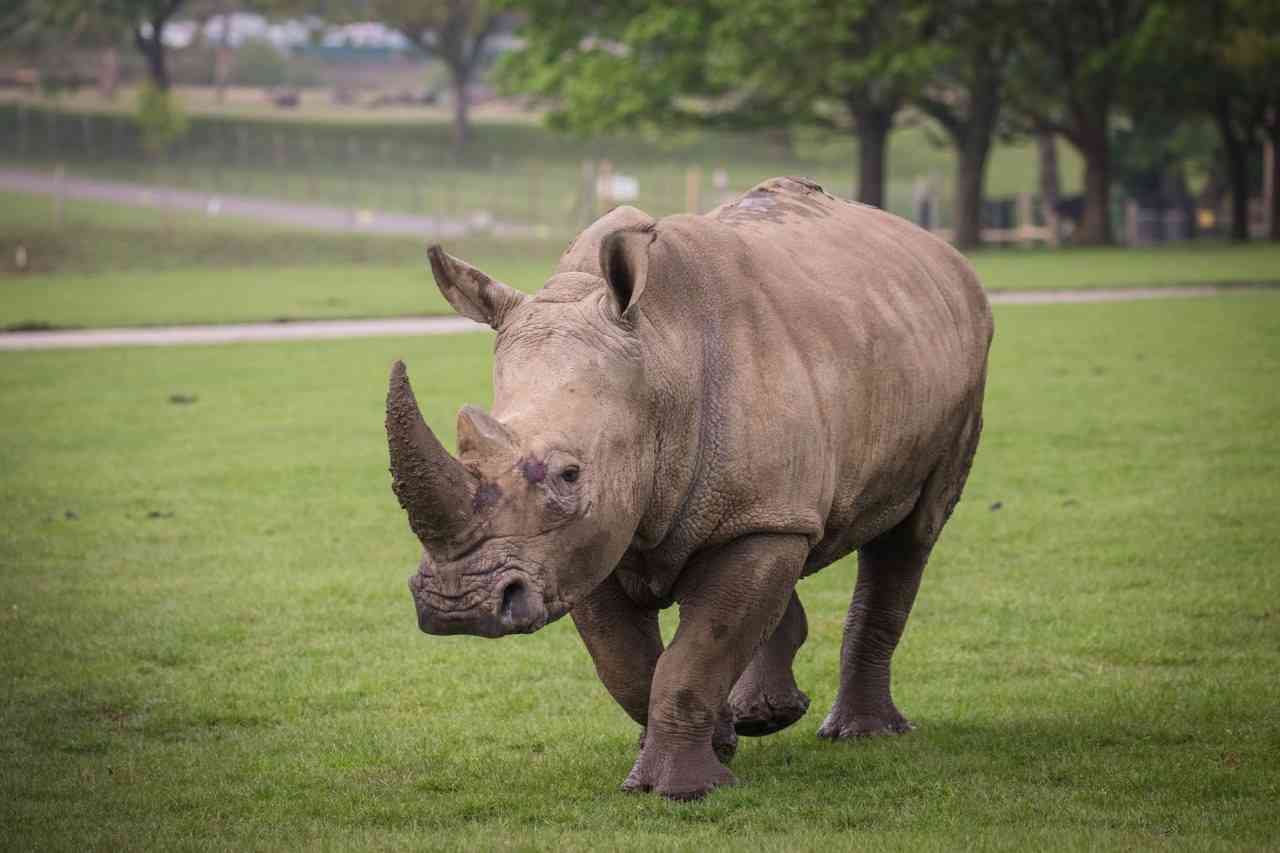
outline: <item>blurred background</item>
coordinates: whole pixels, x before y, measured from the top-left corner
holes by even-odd
[[[54,218],[62,225],[68,203],[87,198],[151,207],[202,206],[207,216],[246,214],[292,224],[357,232],[559,240],[617,203],[635,204],[655,215],[704,211],[765,177],[787,173],[813,176],[830,191],[883,207],[939,233],[960,246],[1154,245],[1176,240],[1279,240],[1280,16],[1275,2],[924,0],[829,2],[409,2],[405,0],[17,0],[0,21],[0,150],[7,188],[58,197]],[[203,198],[139,197],[137,186],[186,190]],[[243,199],[291,203],[253,215]],[[54,263],[28,247],[25,264]],[[11,244],[3,263],[21,269]]]

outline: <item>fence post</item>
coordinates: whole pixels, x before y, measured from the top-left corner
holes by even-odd
[[[1025,246],[1031,244],[1034,225],[1031,194],[1027,192],[1019,192],[1017,196],[1017,225],[1016,232],[1019,245]]]
[[[695,165],[690,167],[686,170],[685,181],[685,206],[686,212],[699,215],[701,206],[700,196],[702,179],[702,172],[701,167]]]
[[[55,199],[54,203],[55,223],[59,231],[63,227],[65,219],[65,165],[59,161],[55,167],[54,177],[55,181]]]
[[[607,211],[613,206],[613,163],[608,160],[601,160],[598,165],[595,190],[596,202],[593,211],[593,219]]]
[[[530,163],[529,182],[529,194],[528,199],[529,205],[528,216],[529,224],[535,226],[541,225],[540,203],[541,189],[541,163],[537,159]]]
[[[590,225],[595,220],[596,198],[596,163],[590,159],[582,162],[581,175],[581,223],[584,228]]]
[[[80,117],[83,141],[85,152],[90,159],[94,159],[94,152],[91,116],[87,113],[82,113]]]

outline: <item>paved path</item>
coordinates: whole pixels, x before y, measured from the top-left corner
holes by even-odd
[[[123,346],[154,346],[199,345],[276,341],[455,334],[490,330],[486,326],[462,317],[429,317],[352,320],[325,320],[276,323],[117,328],[0,333],[0,350],[78,349]]]
[[[135,183],[67,176],[61,179],[45,173],[0,168],[0,190],[55,195],[60,192],[71,199],[104,201],[124,205],[202,213],[212,217],[222,215],[276,224],[330,231],[357,231],[376,234],[442,238],[455,238],[479,230],[503,236],[526,235],[534,230],[530,226],[484,220],[461,220],[332,206],[303,204],[241,195],[181,189]]]
[[[488,327],[461,317],[442,316],[354,320],[325,320],[252,324],[152,327],[20,332],[0,333],[0,351],[98,348],[120,346],[206,345],[251,342],[455,334],[489,331]],[[993,304],[1038,304],[1093,303],[1141,300],[1201,298],[1231,293],[1266,291],[1280,294],[1280,285],[1272,283],[1216,285],[1154,288],[1018,291],[995,291],[988,295]]]

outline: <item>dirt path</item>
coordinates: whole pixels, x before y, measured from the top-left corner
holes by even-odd
[[[255,342],[455,334],[489,331],[487,327],[460,317],[443,316],[353,320],[327,320],[250,324],[120,328],[0,333],[0,351],[101,348],[101,347],[203,345]],[[1280,286],[1273,284],[1247,284],[1087,290],[999,291],[988,294],[992,304],[1047,304],[1115,302],[1140,300],[1201,298],[1237,293],[1265,291],[1280,293]]]
[[[475,223],[465,220],[342,207],[304,204],[257,197],[79,177],[68,175],[60,180],[49,174],[22,170],[0,169],[0,190],[52,195],[63,193],[67,199],[102,201],[131,206],[202,213],[210,217],[223,216],[289,226],[331,231],[356,231],[385,235],[449,238],[464,236],[482,225],[484,232],[504,236],[524,235],[532,230],[531,226],[489,221]]]

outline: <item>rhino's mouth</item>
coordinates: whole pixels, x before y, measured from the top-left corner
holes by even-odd
[[[419,628],[425,633],[437,635],[461,634],[494,637],[515,633],[532,633],[547,624],[550,615],[544,600],[542,585],[533,574],[522,567],[503,562],[487,572],[466,575],[470,579],[477,579],[467,588],[458,592],[443,591],[436,575],[422,570],[410,577],[409,584],[417,612]]]

